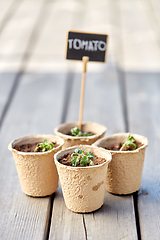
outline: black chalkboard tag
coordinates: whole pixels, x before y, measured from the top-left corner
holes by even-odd
[[[67,44],[66,59],[75,60],[80,60],[82,61],[83,56],[85,56],[89,57],[89,61],[101,62],[105,62],[106,60],[106,55],[107,45],[108,35],[103,34],[89,33],[81,32],[77,32],[69,31],[68,33]]]

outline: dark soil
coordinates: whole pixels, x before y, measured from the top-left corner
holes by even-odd
[[[17,145],[13,148],[16,149],[17,151],[24,152],[34,152],[35,148],[37,147],[40,142],[37,142],[32,144],[28,143],[20,145]],[[35,152],[42,152],[42,148],[40,148]],[[54,146],[54,148],[58,146],[59,145],[53,142]]]
[[[114,144],[109,147],[108,146],[104,147],[105,149],[115,151],[119,151],[123,144],[124,143],[116,143]],[[134,149],[133,145],[129,145],[131,146],[127,146],[123,148],[123,151],[133,151]],[[135,142],[135,143],[137,146],[137,148],[139,148],[144,145],[139,142]]]
[[[73,153],[69,153],[65,155],[63,156],[65,157],[60,158],[59,161],[60,163],[68,166],[72,166],[71,159],[71,154]],[[98,165],[103,163],[107,161],[103,158],[100,158],[95,155],[94,154],[95,160],[93,157],[93,161],[94,165]],[[89,162],[87,165],[83,166],[84,167],[85,167],[89,166]],[[80,165],[80,164],[76,166],[78,167],[82,167]]]

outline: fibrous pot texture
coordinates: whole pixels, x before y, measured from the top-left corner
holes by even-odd
[[[104,201],[105,186],[106,176],[108,164],[111,160],[111,156],[110,152],[103,149],[91,146],[85,145],[78,145],[59,152],[54,156],[61,184],[63,194],[65,202],[67,208],[74,212],[91,212],[98,209],[103,205]],[[73,167],[64,165],[58,162],[59,159],[64,156],[68,153],[72,153],[76,148],[81,149],[85,149],[86,152],[91,151],[95,155],[102,158],[105,158],[107,161],[102,164],[93,166],[81,167]]]
[[[96,146],[105,148],[106,147],[111,147],[113,144],[118,143],[124,143],[127,139],[129,135],[133,136],[137,142],[139,142],[144,145],[132,151],[116,151],[108,150],[111,152],[112,156],[112,160],[109,164],[107,173],[106,190],[111,193],[118,194],[130,194],[140,189],[141,185],[142,176],[145,154],[145,150],[148,145],[148,141],[146,137],[137,134],[127,133],[117,133],[119,134],[114,134],[101,139],[94,143],[93,145]]]
[[[64,123],[60,125],[56,128],[54,130],[55,134],[63,138],[65,142],[62,148],[63,149],[73,146],[81,144],[86,145],[90,145],[92,144],[99,139],[102,138],[107,130],[108,129],[104,126],[97,123],[91,122],[83,122],[82,125],[82,129],[80,129],[84,132],[91,132],[95,135],[89,136],[76,137],[68,135],[68,133],[70,133],[71,128],[73,128],[79,124],[78,122],[73,122],[71,123]]]
[[[8,147],[9,150],[12,151],[16,166],[21,186],[24,193],[30,196],[37,197],[41,197],[49,195],[53,193],[57,190],[58,184],[58,175],[56,167],[54,161],[54,154],[58,152],[62,147],[64,143],[63,139],[57,136],[51,135],[47,135],[41,134],[43,135],[36,135],[26,136],[15,140],[10,143]],[[45,152],[21,152],[14,149],[15,145],[20,145],[28,143],[43,142],[45,138],[49,142],[56,142],[59,146],[49,151]]]

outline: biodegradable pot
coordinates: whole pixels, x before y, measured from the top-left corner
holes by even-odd
[[[12,151],[16,166],[21,186],[24,193],[30,196],[37,197],[41,197],[45,196],[50,195],[56,191],[58,186],[58,175],[56,167],[54,161],[54,154],[59,151],[62,147],[64,143],[63,139],[57,136],[51,135],[32,135],[30,136],[26,136],[15,140],[10,143],[8,147],[9,150]],[[45,138],[49,142],[56,142],[59,146],[47,152],[21,152],[14,149],[15,145],[20,145],[28,143],[43,142]]]
[[[65,202],[67,208],[74,212],[79,212],[83,213],[87,212],[91,212],[98,209],[102,206],[104,202],[105,184],[108,164],[111,160],[112,157],[109,151],[107,151],[102,148],[98,148],[93,146],[83,145],[78,145],[64,150],[57,153],[54,156],[60,180],[63,194]],[[76,148],[83,149],[88,152],[89,151],[101,158],[105,158],[107,161],[99,165],[84,167],[77,167],[67,166],[58,162],[59,159],[68,153],[72,153]]]
[[[130,194],[140,189],[144,162],[145,152],[145,150],[148,145],[148,141],[146,137],[140,135],[129,133],[120,133],[112,135],[106,137],[99,140],[93,144],[94,146],[103,147],[103,148],[107,146],[108,147],[112,146],[115,143],[124,143],[127,139],[129,135],[132,135],[135,139],[137,141],[143,144],[144,145],[135,150],[131,151],[116,151],[108,150],[111,152],[112,156],[112,160],[109,164],[107,173],[106,190],[111,193],[118,194]]]
[[[78,126],[79,123],[77,122],[74,122],[70,123],[64,123],[60,125],[56,128],[54,130],[55,134],[59,136],[64,139],[65,142],[62,148],[63,149],[65,149],[69,147],[81,144],[86,145],[90,145],[92,144],[99,139],[102,138],[107,130],[108,129],[104,126],[97,123],[91,122],[83,122],[82,125],[82,131],[85,132],[91,132],[95,135],[91,136],[88,136],[76,137],[68,135],[66,134],[70,133],[71,128]]]

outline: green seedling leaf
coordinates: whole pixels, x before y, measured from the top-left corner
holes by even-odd
[[[92,160],[90,160],[90,166],[94,166],[94,164]]]
[[[77,126],[71,129],[71,131],[72,135],[77,137],[86,136],[91,136],[94,134],[92,133],[88,133],[82,132]]]
[[[53,149],[54,145],[52,142],[48,143],[47,144],[47,140],[45,138],[43,142],[44,143],[39,143],[37,147],[35,148],[34,152],[37,152],[39,148],[40,149],[43,151],[41,152],[44,152],[49,151]]]
[[[87,156],[83,156],[81,159],[80,164],[80,166],[84,166],[88,164],[88,160]]]
[[[79,164],[81,165],[79,166],[84,166],[88,164],[88,162],[90,166],[94,166],[93,159],[94,158],[95,158],[93,153],[89,152],[86,152],[85,154],[85,150],[77,149],[75,149],[73,153],[71,155],[71,162],[73,167],[74,165],[74,167],[78,165]]]
[[[75,151],[75,153],[80,154],[84,153],[84,151],[80,149],[75,149],[74,153]]]
[[[138,147],[137,146],[134,142],[135,141],[134,137],[129,135],[127,140],[122,146],[120,149],[120,151],[123,151],[123,148],[127,146],[133,146],[133,150],[134,150]]]
[[[77,156],[73,156],[71,159],[72,164],[73,166],[77,166],[79,162],[79,158]]]

